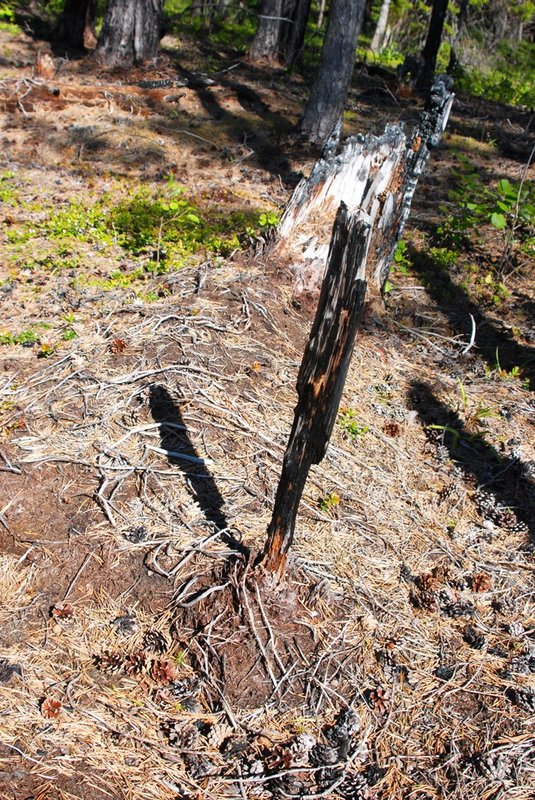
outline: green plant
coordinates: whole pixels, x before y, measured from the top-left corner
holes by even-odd
[[[26,346],[35,344],[39,342],[39,338],[36,332],[29,328],[28,330],[24,330],[17,334],[13,334],[6,332],[0,334],[0,345],[21,345]]]
[[[319,505],[321,510],[327,513],[332,511],[340,505],[341,499],[337,493],[333,491],[333,492],[327,494],[320,500]]]
[[[11,170],[0,174],[0,201],[9,205],[15,205],[16,201],[16,194],[11,180],[16,176]]]
[[[393,271],[405,275],[409,273],[412,263],[408,253],[408,245],[406,241],[402,239],[398,243],[394,254]]]
[[[369,431],[369,427],[359,422],[355,410],[351,408],[346,408],[339,411],[338,422],[344,434],[348,438],[354,441],[363,436]]]
[[[75,330],[69,327],[64,330],[62,336],[63,340],[67,341],[72,340],[79,337]]]
[[[483,225],[491,226],[502,234],[504,247],[501,254],[508,254],[515,240],[523,240],[533,235],[535,228],[535,187],[527,182],[521,181],[513,183],[506,179],[501,179],[494,185],[486,185],[468,158],[458,154],[459,168],[453,170],[452,176],[456,185],[449,193],[449,206],[442,205],[440,209],[443,215],[443,221],[436,229],[442,240],[459,246],[463,245],[471,234]]]

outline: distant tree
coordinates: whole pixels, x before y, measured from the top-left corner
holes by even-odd
[[[364,11],[365,0],[332,0],[324,43],[318,72],[311,88],[309,99],[299,126],[300,133],[312,143],[324,144],[337,124],[341,119],[351,79],[355,58],[356,42],[361,29]]]
[[[372,52],[376,54],[380,52],[382,48],[387,34],[388,20],[391,0],[382,0],[382,1],[376,26],[370,45]]]
[[[262,0],[259,13],[259,24],[249,51],[250,59],[255,62],[265,62],[272,63],[281,62],[289,66],[295,63],[301,55],[312,0]]]
[[[249,57],[254,62],[274,62],[279,60],[279,44],[281,32],[281,23],[283,4],[283,0],[262,0],[259,11],[259,24],[249,50]]]
[[[97,46],[97,55],[102,62],[109,66],[122,66],[127,67],[152,58],[156,55],[160,40],[162,25],[162,14],[163,0],[108,0],[102,31]]]
[[[283,21],[281,29],[281,51],[283,60],[286,66],[291,66],[299,60],[302,52],[308,20],[310,14],[311,4],[311,0],[291,0],[287,9],[284,10],[286,19]]]
[[[423,66],[417,82],[418,88],[427,92],[433,82],[439,48],[441,43],[445,20],[448,9],[448,0],[433,0],[430,20],[425,43],[422,53]]]
[[[96,6],[96,0],[67,0],[52,36],[54,41],[76,49],[82,49],[86,47],[94,47],[96,43],[95,28]]]

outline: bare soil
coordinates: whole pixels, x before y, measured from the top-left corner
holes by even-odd
[[[291,138],[307,92],[301,77],[248,65],[239,54],[187,38],[165,38],[162,58],[151,68],[109,74],[87,60],[56,61],[53,75],[34,75],[35,54],[49,45],[22,35],[0,34],[1,176],[9,173],[0,213],[3,220],[0,334],[37,330],[40,339],[0,346],[0,797],[12,799],[328,797],[404,800],[533,799],[535,672],[534,538],[535,534],[535,383],[533,262],[519,251],[501,276],[508,292],[495,303],[486,278],[498,263],[503,241],[492,228],[449,270],[439,268],[428,252],[449,189],[456,153],[465,153],[488,180],[526,177],[530,116],[521,111],[464,97],[457,100],[447,132],[418,188],[409,227],[412,266],[405,274],[395,270],[387,299],[371,296],[345,391],[341,416],[324,462],[313,469],[303,499],[289,574],[279,586],[251,566],[264,540],[296,399],[294,386],[316,299],[294,293],[290,266],[246,247],[223,259],[201,252],[182,269],[121,285],[116,274],[128,275],[140,263],[118,246],[53,240],[38,227],[54,210],[76,202],[88,207],[112,190],[122,197],[142,186],[158,191],[170,173],[196,198],[231,211],[281,210],[300,176],[308,173],[316,155]],[[418,98],[399,98],[389,77],[361,67],[355,74],[344,133],[381,132],[387,122],[414,121],[422,107]],[[20,240],[12,233],[35,225],[34,236]],[[139,81],[170,81],[161,88],[142,88]]]

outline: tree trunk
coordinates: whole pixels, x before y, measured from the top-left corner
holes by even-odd
[[[312,86],[309,99],[299,126],[299,132],[310,142],[321,145],[325,143],[337,125],[341,120],[354,65],[356,44],[362,23],[364,8],[364,0],[332,0],[327,30],[321,56],[319,70]]]
[[[284,571],[288,551],[292,543],[298,507],[311,465],[323,460],[334,425],[352,354],[358,326],[364,304],[366,285],[364,278],[368,239],[370,231],[369,224],[360,220],[358,214],[351,214],[342,202],[335,220],[328,259],[328,266],[313,325],[300,368],[297,385],[298,398],[292,430],[285,455],[267,540],[261,559],[262,565],[267,569],[280,574]]]
[[[249,51],[249,56],[252,62],[274,62],[278,61],[279,55],[279,44],[281,28],[282,6],[282,0],[262,0],[259,13],[259,22],[257,30]]]
[[[322,156],[315,164],[309,177],[298,184],[284,211],[276,231],[269,245],[270,252],[290,264],[295,277],[294,295],[317,293],[325,267],[329,236],[337,209],[342,201],[353,212],[359,211],[366,215],[372,227],[368,259],[370,275],[378,289],[384,285],[397,244],[403,232],[419,177],[423,171],[431,149],[437,146],[447,122],[453,98],[450,79],[441,77],[432,88],[427,106],[409,139],[401,126],[388,125],[383,135],[378,137],[372,135],[352,137],[346,140],[338,153],[336,147],[331,151],[326,147]]]
[[[378,54],[382,49],[387,29],[388,18],[391,0],[382,0],[380,11],[376,27],[370,46],[370,48],[374,54]]]
[[[437,57],[441,42],[442,35],[448,7],[448,0],[433,0],[431,16],[425,44],[422,53],[424,64],[422,71],[419,77],[417,85],[420,90],[425,91],[429,90],[433,82],[434,75]]]
[[[82,49],[91,43],[91,32],[94,40],[94,30],[96,11],[96,0],[66,0],[64,8],[57,25],[52,35],[53,41],[63,44],[76,49]]]
[[[159,45],[161,30],[163,0],[108,0],[104,23],[97,47],[97,53],[101,61],[108,66],[120,66],[127,67],[152,58],[156,55]]]
[[[291,19],[291,22],[284,21],[281,30],[281,51],[283,55],[284,63],[289,67],[296,63],[300,58],[303,46],[311,5],[311,0],[294,0],[286,15]]]
[[[326,0],[320,0],[319,6],[318,17],[317,21],[316,28],[319,31],[322,27],[325,14],[326,4]]]

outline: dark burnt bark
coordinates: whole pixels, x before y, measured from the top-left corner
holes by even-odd
[[[287,66],[291,66],[297,62],[301,56],[311,5],[311,0],[292,0],[284,11],[286,16],[291,20],[290,22],[284,21],[281,30],[281,41],[280,48],[284,62]]]
[[[107,8],[102,31],[97,46],[97,53],[100,60],[108,66],[121,66],[128,67],[155,57],[158,49],[161,33],[163,0],[108,0]]]
[[[433,82],[438,52],[440,47],[445,20],[448,7],[448,0],[433,0],[431,16],[425,44],[422,52],[423,64],[423,68],[418,79],[417,85],[420,90],[425,91],[429,90]]]
[[[318,74],[312,86],[309,99],[299,126],[300,133],[312,143],[322,145],[329,137],[334,128],[341,120],[354,65],[356,44],[362,24],[365,0],[333,0],[330,8],[328,25],[322,52]]]
[[[335,421],[352,354],[358,326],[364,304],[366,284],[363,280],[368,240],[370,229],[368,224],[358,219],[357,214],[350,214],[342,202],[335,221],[329,254],[327,272],[323,284],[315,318],[300,368],[297,385],[298,399],[293,426],[285,456],[266,544],[260,561],[266,569],[281,574],[284,570],[288,551],[292,543],[298,507],[311,465],[323,459]]]
[[[95,36],[96,0],[66,0],[64,8],[52,36],[54,42],[65,45],[74,49],[82,49],[89,46],[94,46]]]
[[[279,58],[279,45],[281,33],[281,20],[282,16],[283,0],[262,0],[259,13],[259,22],[257,30],[249,51],[249,57],[254,62],[276,62]]]

